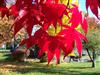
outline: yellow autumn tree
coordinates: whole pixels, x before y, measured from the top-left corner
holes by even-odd
[[[10,17],[4,16],[3,19],[0,15],[0,43],[3,43],[5,41],[6,42],[11,40],[13,36],[13,32],[11,31],[11,27],[13,23],[13,19],[10,15]]]

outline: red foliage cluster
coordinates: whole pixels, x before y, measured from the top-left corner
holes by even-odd
[[[8,8],[6,6],[5,0],[0,0],[0,8],[1,16],[4,17],[5,15],[9,16],[9,13],[8,15],[9,11]]]
[[[59,0],[16,0],[16,1],[15,5],[11,6],[10,9],[10,14],[14,15],[15,17],[15,22],[13,26],[14,28],[14,34],[15,36],[17,32],[24,27],[27,31],[29,35],[29,38],[22,40],[22,43],[21,41],[20,46],[26,44],[27,48],[29,48],[33,45],[36,44],[38,45],[40,49],[39,52],[39,56],[41,56],[46,50],[48,58],[48,64],[51,61],[55,54],[58,62],[58,61],[60,57],[60,53],[62,49],[63,51],[65,56],[72,52],[75,45],[75,43],[78,50],[79,55],[81,56],[82,52],[82,40],[83,40],[87,41],[86,37],[79,32],[75,29],[79,24],[81,25],[83,30],[84,30],[85,34],[87,33],[87,28],[88,28],[86,20],[82,15],[82,12],[77,9],[79,8],[75,5],[71,5],[74,7],[70,8],[63,4],[59,4]],[[56,35],[54,36],[50,36],[47,31],[50,26],[53,25],[55,28],[56,30],[57,24],[58,23],[62,26],[62,30]],[[72,26],[64,25],[62,22],[63,15],[69,16],[68,15],[68,13],[71,13],[72,17],[71,15],[69,22],[67,23],[71,25]],[[32,29],[34,25],[39,25],[42,27],[37,31],[35,32],[34,36],[31,35],[32,31]],[[91,8],[93,7],[90,8],[92,9],[94,14],[97,16],[97,10],[95,11],[96,10]],[[90,0],[87,0],[87,8],[89,7],[90,3],[88,1]],[[96,8],[96,4],[95,7],[93,8]],[[90,1],[91,2],[95,0]],[[2,8],[4,7],[0,6]],[[99,3],[98,5],[100,6]],[[6,8],[5,6],[4,8]],[[1,1],[0,3],[1,4]]]
[[[98,18],[98,8],[100,8],[100,0],[86,0],[86,7],[87,11],[90,6],[90,8],[94,15],[95,14]]]
[[[18,8],[15,10],[13,10],[18,12],[18,17],[17,15],[16,20],[14,24],[14,33],[16,34],[21,28],[25,27],[29,35],[29,38],[22,41],[20,45],[21,46],[25,44],[27,45],[27,48],[29,48],[33,45],[36,44],[38,45],[40,49],[39,52],[39,56],[41,56],[46,50],[48,58],[48,64],[51,61],[55,54],[58,62],[60,55],[62,49],[66,57],[69,53],[71,53],[74,47],[75,43],[76,43],[77,48],[80,56],[81,56],[82,50],[82,39],[86,40],[85,36],[84,36],[75,30],[76,27],[80,24],[81,24],[83,29],[86,34],[87,32],[87,25],[85,17],[84,19],[81,12],[79,11],[77,6],[73,5],[73,8],[70,9],[66,6],[62,4],[55,3],[55,1],[53,0],[52,1],[50,0],[44,1],[46,0],[40,0],[40,2],[37,1],[39,0],[34,1],[34,4],[31,3],[33,2],[27,1],[27,3],[23,1],[23,5],[20,1],[21,0],[17,0],[17,1],[14,7]],[[60,33],[55,36],[52,36],[48,35],[47,31],[46,31],[51,24],[56,28],[57,27],[57,23],[58,23],[63,27],[64,27]],[[71,14],[72,12],[72,16],[69,22],[70,25],[71,23],[71,26],[66,25],[66,26],[63,25],[62,20],[63,15],[69,16],[68,15],[68,14],[70,12]],[[34,36],[31,36],[33,26],[38,24],[42,27],[36,32],[35,32]],[[66,11],[69,10],[69,12],[68,12]],[[29,4],[29,5],[27,4],[28,2]]]

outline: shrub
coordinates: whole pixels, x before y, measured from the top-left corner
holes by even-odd
[[[17,61],[25,61],[25,60],[29,55],[29,51],[24,51],[26,50],[22,51],[24,50],[17,50],[11,53],[13,59]]]

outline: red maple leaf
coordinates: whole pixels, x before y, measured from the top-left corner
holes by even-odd
[[[81,57],[82,51],[82,40],[88,41],[87,40],[85,36],[84,36],[80,33],[74,29],[68,28],[70,29],[65,29],[61,31],[58,35],[58,36],[62,36],[63,39],[61,39],[65,42],[63,42],[63,46],[61,47],[65,53],[65,57],[66,56],[73,51],[74,46],[75,42],[78,50],[78,52]]]
[[[53,4],[47,3],[43,5],[42,6],[42,11],[45,17],[44,24],[49,25],[46,27],[49,27],[52,23],[53,25],[56,29],[57,23],[57,21],[60,25],[61,24],[61,20],[64,14],[67,15],[69,15],[65,13],[67,13],[66,10],[67,6],[66,6],[62,4]],[[52,17],[51,15],[52,13]]]
[[[75,5],[72,6],[74,7],[70,9],[70,10],[72,14],[71,19],[70,18],[69,23],[71,23],[71,27],[72,29],[77,28],[78,25],[81,24],[82,28],[83,29],[85,34],[87,34],[87,32],[88,28],[87,30],[88,27],[86,19],[84,18],[81,11],[79,11],[78,7]]]
[[[89,6],[94,15],[96,15],[97,18],[98,16],[98,6],[100,9],[100,1],[98,0],[86,0],[86,8],[88,11]]]
[[[18,11],[16,5],[12,5],[9,9],[10,13],[10,15],[14,15],[12,16],[16,17],[18,16]]]

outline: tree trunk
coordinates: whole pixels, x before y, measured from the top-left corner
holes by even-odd
[[[92,52],[93,57],[93,61],[92,66],[94,69],[96,66],[96,56],[94,48],[93,50],[93,54]]]
[[[88,48],[86,48],[86,50],[91,61],[93,62],[93,60],[89,52]]]
[[[96,64],[96,56],[95,51],[92,47],[88,47],[90,48],[94,51],[92,53],[93,59],[91,56],[89,52],[88,48],[86,48],[88,54],[92,62],[92,68],[95,68]]]
[[[58,63],[59,65],[60,63],[60,57]]]

